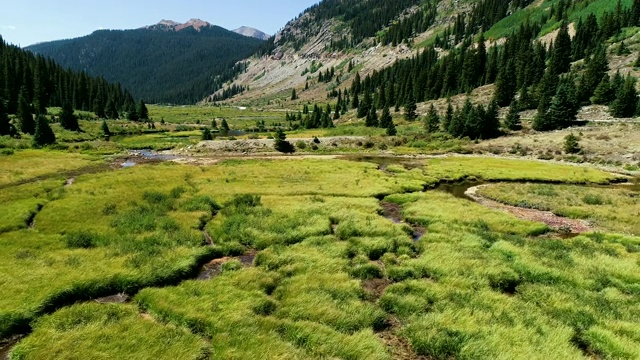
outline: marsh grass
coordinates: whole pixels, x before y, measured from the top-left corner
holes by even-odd
[[[549,210],[561,216],[592,221],[597,227],[607,231],[632,234],[636,235],[640,234],[640,223],[638,219],[640,215],[640,198],[636,193],[621,186],[611,187],[587,187],[564,185],[516,184],[496,184],[479,189],[480,194],[501,202],[513,205],[518,205],[526,202],[531,207]]]
[[[119,358],[136,359],[205,359],[209,354],[209,346],[205,340],[179,327],[159,323],[141,316],[135,306],[128,305],[98,304],[87,303],[70,307],[40,319],[35,325],[33,333],[12,350],[11,359],[54,359],[67,358],[71,355],[77,359]],[[144,346],[140,346],[143,335]],[[73,355],[69,352],[73,348]]]
[[[604,357],[635,357],[639,348],[640,294],[638,271],[640,242],[636,237],[598,233],[561,240],[543,236],[549,229],[543,224],[522,220],[440,191],[422,191],[425,186],[467,178],[585,182],[604,182],[612,177],[605,173],[576,167],[484,158],[432,159],[412,170],[397,166],[386,172],[378,170],[376,164],[334,160],[226,161],[206,168],[173,164],[143,165],[110,173],[79,176],[74,183],[48,201],[36,217],[35,229],[8,230],[0,235],[0,283],[6,296],[0,297],[0,334],[12,334],[36,320],[34,331],[14,352],[22,358],[40,358],[48,349],[59,358],[73,357],[76,347],[57,344],[81,343],[89,358],[94,350],[121,357],[133,338],[138,346],[131,354],[157,353],[158,336],[168,330],[177,339],[167,356],[231,358],[324,359],[391,359],[391,354],[379,332],[391,331],[408,343],[416,354],[436,359],[583,358],[590,350]],[[160,322],[147,324],[128,305],[92,310],[94,305],[77,305],[46,317],[42,315],[74,302],[120,292],[134,293],[136,306]],[[181,281],[196,274],[205,260],[245,254],[249,250],[257,253],[251,266],[232,259],[224,263],[221,273],[208,281]],[[400,205],[403,224],[384,218],[380,200]],[[5,197],[11,203],[46,197],[36,185],[24,186],[24,196]],[[546,199],[562,198],[563,191],[545,184],[533,194]],[[370,278],[391,285],[372,295],[365,287]],[[110,341],[119,348],[104,348],[100,341],[125,330],[130,337]],[[423,226],[427,233],[415,242],[409,224]],[[203,229],[212,237],[213,246],[204,247]],[[210,347],[202,346],[202,338],[210,339]],[[126,314],[110,318],[109,312]],[[575,199],[584,205],[582,194]]]

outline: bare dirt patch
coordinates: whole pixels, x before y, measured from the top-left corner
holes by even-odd
[[[491,185],[481,185],[467,189],[465,194],[481,205],[494,209],[505,211],[519,218],[532,221],[541,222],[545,224],[556,231],[567,234],[578,234],[594,230],[594,228],[586,221],[561,217],[549,211],[544,211],[533,209],[524,208],[508,205],[489,199],[478,194],[477,191],[482,187]]]

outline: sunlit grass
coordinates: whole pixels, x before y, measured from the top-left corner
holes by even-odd
[[[545,210],[549,210],[559,215],[572,218],[583,219],[593,222],[595,226],[606,231],[627,233],[636,235],[640,234],[640,198],[637,193],[626,189],[622,186],[605,188],[562,185],[525,184],[496,184],[478,190],[481,195],[512,205]]]
[[[38,321],[32,334],[12,351],[11,359],[111,359],[115,358],[138,359],[204,359],[209,352],[209,345],[201,338],[173,325],[166,325],[142,316],[133,305],[115,305],[83,304],[67,308]]]

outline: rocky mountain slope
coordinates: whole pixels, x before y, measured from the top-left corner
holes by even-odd
[[[256,38],[262,40],[268,40],[271,36],[257,29],[251,27],[243,26],[242,27],[232,30],[234,32],[244,36]]]
[[[299,102],[325,102],[329,93],[336,89],[348,89],[357,72],[362,78],[394,65],[399,60],[411,58],[426,49],[434,49],[441,59],[454,49],[462,49],[477,39],[480,33],[484,32],[485,46],[489,51],[494,44],[502,48],[508,36],[528,21],[541,23],[537,36],[548,49],[555,39],[562,19],[568,23],[570,36],[574,38],[579,21],[585,21],[590,14],[599,17],[608,12],[615,13],[617,3],[605,0],[568,0],[559,2],[546,0],[486,0],[400,1],[398,7],[386,8],[384,2],[353,0],[325,0],[303,12],[299,17],[289,22],[262,51],[250,59],[248,69],[227,87],[242,87],[250,89],[227,100],[232,102],[279,105],[292,104],[291,97],[294,88]],[[617,55],[610,51],[611,72],[634,73],[632,65],[635,59],[635,43],[631,42],[632,54]],[[330,82],[321,81],[319,75],[332,68],[335,73]],[[623,0],[620,4],[623,9],[631,9],[633,0]],[[203,101],[221,101],[221,91]],[[605,46],[615,46],[621,40],[611,39]],[[369,29],[358,21],[367,23],[375,28]],[[386,18],[379,16],[384,9]],[[492,89],[486,98],[491,99]]]

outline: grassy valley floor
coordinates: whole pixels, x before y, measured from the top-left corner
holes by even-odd
[[[349,359],[454,358],[634,358],[640,356],[640,277],[640,243],[633,220],[638,191],[576,184],[606,184],[620,177],[587,167],[493,158],[450,157],[381,163],[331,158],[282,158],[223,160],[211,165],[162,162],[74,175],[72,180],[48,175],[50,170],[12,176],[0,191],[3,210],[0,219],[0,338],[28,333],[11,351],[11,359],[109,358],[210,359],[279,358],[284,359],[335,358]],[[542,223],[520,219],[438,189],[438,184],[465,180],[510,181],[481,189],[482,195],[508,204],[548,209],[560,215],[591,220],[596,230],[566,239]],[[34,149],[43,156],[60,156],[60,168],[83,168],[76,154]],[[3,158],[8,174],[20,173],[22,155]],[[110,304],[92,300],[121,293],[131,296],[130,303]],[[42,177],[46,180],[29,183],[27,177]],[[204,280],[195,280],[207,263]]]

